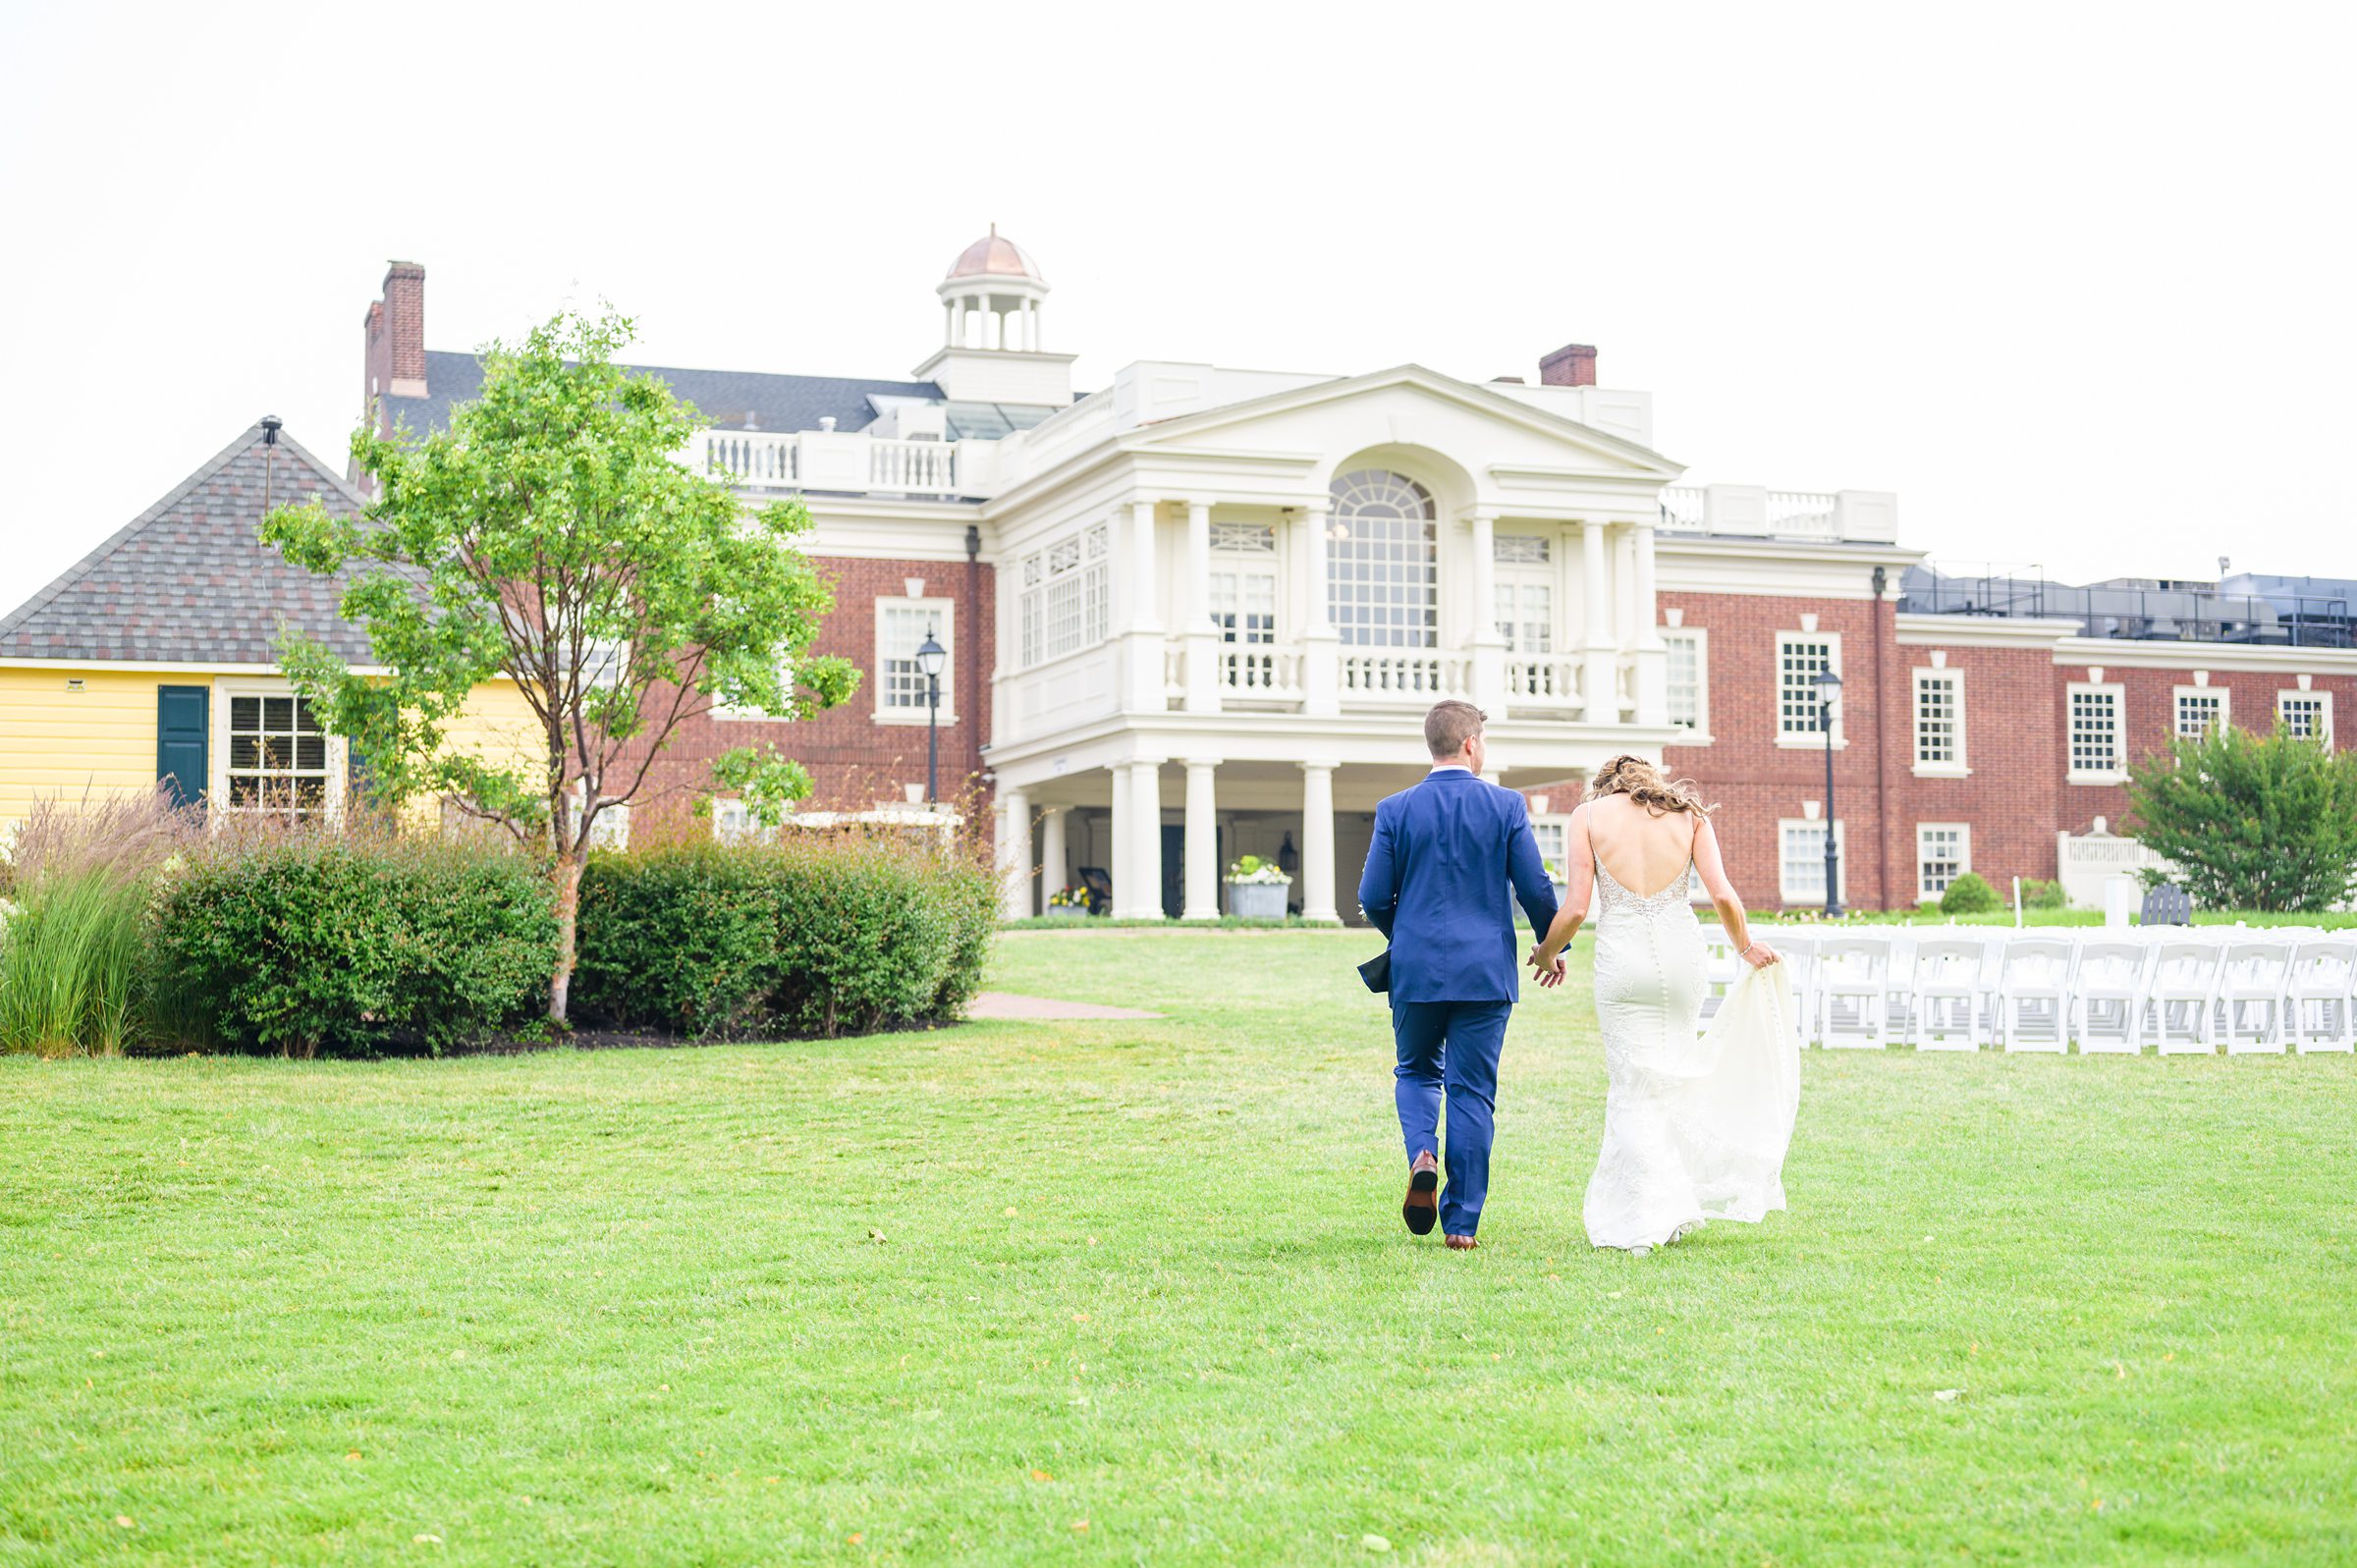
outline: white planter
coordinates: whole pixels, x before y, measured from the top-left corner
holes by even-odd
[[[1085,919],[1090,915],[1090,911],[1086,905],[1065,905],[1049,906],[1046,912],[1050,918],[1065,919]]]
[[[1248,919],[1284,919],[1288,912],[1289,884],[1276,883],[1247,883],[1228,882],[1229,912],[1232,916]]]

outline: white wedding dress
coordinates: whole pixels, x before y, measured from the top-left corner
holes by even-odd
[[[1744,970],[1704,1030],[1696,1028],[1706,984],[1703,938],[1686,893],[1691,865],[1661,892],[1643,897],[1620,885],[1598,861],[1597,876],[1601,909],[1594,961],[1594,991],[1609,1073],[1603,1145],[1583,1204],[1588,1238],[1598,1248],[1637,1249],[1663,1245],[1712,1217],[1753,1222],[1786,1205],[1781,1176],[1798,1103],[1798,1046],[1791,1020],[1789,982],[1781,964]]]

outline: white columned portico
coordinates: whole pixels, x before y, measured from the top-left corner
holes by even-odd
[[[1635,624],[1632,645],[1634,666],[1632,687],[1635,700],[1635,722],[1642,726],[1657,727],[1667,725],[1667,648],[1660,633],[1656,587],[1656,527],[1649,519],[1632,525],[1632,608]]]
[[[1300,764],[1303,771],[1303,841],[1301,853],[1302,917],[1309,922],[1340,923],[1336,903],[1336,863],[1333,786],[1334,763],[1304,762]]]
[[[1471,693],[1473,702],[1493,721],[1506,718],[1507,701],[1506,638],[1498,631],[1496,608],[1495,514],[1487,508],[1475,508],[1468,515],[1470,532],[1473,633],[1471,639]]]
[[[1136,759],[1129,764],[1128,804],[1132,821],[1129,854],[1130,891],[1124,896],[1117,884],[1116,914],[1134,919],[1157,920],[1164,918],[1159,773],[1161,759]]]
[[[1124,647],[1124,710],[1130,712],[1163,712],[1169,708],[1164,655],[1165,633],[1159,618],[1156,579],[1157,538],[1157,502],[1142,499],[1129,503],[1127,524],[1115,578],[1125,587],[1119,623]]]
[[[1009,919],[1023,919],[1033,914],[1031,891],[1032,849],[1030,809],[1026,794],[1018,788],[1001,789],[1000,804],[1004,814],[1000,838],[999,868],[1003,883],[1003,915]]]
[[[1185,562],[1186,579],[1179,599],[1183,607],[1182,628],[1184,710],[1193,713],[1219,713],[1221,696],[1218,680],[1218,642],[1211,619],[1210,588],[1210,503],[1197,501],[1188,503]]]
[[[1215,919],[1219,917],[1215,761],[1188,759],[1184,762],[1185,774],[1183,846],[1183,887],[1181,918],[1185,920]]]
[[[1108,768],[1111,789],[1111,805],[1108,855],[1113,891],[1109,914],[1118,914],[1126,909],[1130,895],[1130,840],[1135,831],[1129,808],[1129,770],[1125,765],[1116,764]]]
[[[1305,598],[1303,689],[1305,715],[1332,717],[1340,714],[1340,636],[1331,621],[1327,541],[1330,509],[1324,498],[1303,505],[1296,526]]]
[[[1602,519],[1588,518],[1581,521],[1584,613],[1583,617],[1581,684],[1584,720],[1591,725],[1618,724],[1616,672],[1617,640],[1613,636],[1607,568],[1606,524]]]
[[[1067,837],[1067,812],[1064,807],[1044,807],[1040,813],[1041,902],[1044,910],[1046,897],[1070,885]]]

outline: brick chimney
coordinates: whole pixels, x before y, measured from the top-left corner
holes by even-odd
[[[383,283],[382,297],[370,304],[365,319],[364,395],[370,406],[378,408],[380,427],[390,430],[390,411],[382,406],[386,398],[420,398],[427,394],[423,323],[423,292],[425,271],[421,263],[392,261]]]
[[[1596,350],[1593,346],[1573,344],[1563,347],[1544,356],[1540,362],[1540,380],[1542,385],[1564,386],[1592,386],[1596,384]]]

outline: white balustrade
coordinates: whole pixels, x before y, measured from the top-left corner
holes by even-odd
[[[752,488],[857,488],[863,475],[866,489],[879,492],[941,496],[958,495],[959,445],[945,442],[873,438],[854,433],[708,430],[693,439],[684,457],[688,465]],[[808,458],[806,437],[825,444],[831,460],[814,466]],[[865,448],[865,463],[858,461],[860,448]]]
[[[690,465],[706,472],[728,476],[741,485],[792,487],[799,479],[799,433],[772,433],[711,430],[696,437],[689,447]]]
[[[1767,492],[1767,524],[1769,534],[1784,537],[1831,540],[1838,537],[1836,514],[1836,497],[1831,493],[1771,491]]]
[[[1341,658],[1341,690],[1343,701],[1436,701],[1445,697],[1464,695],[1469,686],[1469,659],[1464,655],[1420,650],[1416,651],[1345,652]]]
[[[1560,707],[1569,709],[1579,707],[1582,701],[1579,683],[1581,660],[1578,655],[1553,654],[1526,655],[1508,654],[1506,664],[1507,699],[1513,709]]]
[[[915,494],[955,495],[955,447],[945,442],[931,441],[871,439],[868,476],[873,489]]]
[[[1255,644],[1222,644],[1219,655],[1219,681],[1226,699],[1239,701],[1299,702],[1303,693],[1302,668],[1303,654],[1298,645]]]
[[[1665,486],[1659,496],[1665,527],[1677,531],[1702,531],[1705,527],[1706,490],[1698,486]]]

